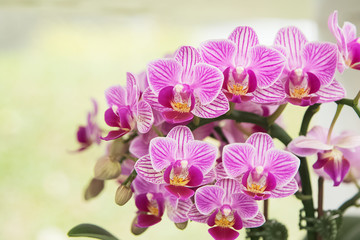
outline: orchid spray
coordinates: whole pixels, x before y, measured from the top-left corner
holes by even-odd
[[[97,103],[93,99],[94,111],[89,113],[86,126],[80,126],[77,133],[80,151],[84,151],[94,143],[107,142],[106,152],[96,163],[93,177],[85,193],[85,199],[95,198],[102,191],[105,181],[114,180],[118,186],[114,200],[120,207],[133,199],[135,206],[131,228],[132,234],[139,235],[154,225],[162,223],[164,218],[169,218],[181,231],[192,221],[207,225],[209,239],[222,240],[233,240],[244,234],[251,239],[288,239],[286,224],[270,218],[268,210],[270,206],[269,199],[297,197],[304,207],[299,210],[299,229],[306,231],[308,240],[323,239],[346,239],[339,237],[342,227],[343,213],[360,199],[360,191],[336,209],[323,210],[324,192],[324,180],[330,180],[336,189],[345,184],[353,184],[360,189],[357,180],[360,176],[360,136],[350,128],[340,134],[333,133],[338,118],[344,106],[353,109],[356,117],[360,118],[358,103],[360,93],[353,98],[345,98],[347,92],[335,78],[335,73],[359,68],[360,41],[356,36],[356,27],[347,21],[340,29],[336,11],[329,16],[329,28],[337,43],[319,42],[309,42],[298,27],[282,27],[274,37],[274,43],[271,47],[262,45],[255,30],[248,26],[240,26],[221,39],[204,41],[197,47],[181,46],[171,55],[150,62],[142,74],[127,73],[127,87],[111,86],[104,92],[108,107],[104,114],[105,123],[113,129],[109,131],[101,130],[95,119],[98,111]],[[288,102],[298,108],[307,108],[301,123],[299,136],[292,139],[286,131],[281,116]],[[337,110],[330,126],[315,126],[309,131],[310,120],[320,109],[321,104],[337,104]],[[68,236],[84,236],[105,239],[118,239],[102,228],[88,224],[82,224],[71,229]],[[318,201],[315,205],[310,176],[318,176]],[[310,173],[309,165],[313,167],[315,175]],[[274,139],[278,139],[281,144],[275,144]]]

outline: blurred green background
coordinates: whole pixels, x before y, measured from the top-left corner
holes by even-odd
[[[137,237],[130,234],[130,225],[136,211],[132,202],[121,208],[113,202],[117,184],[108,181],[105,190],[98,198],[87,202],[83,198],[84,189],[93,175],[93,166],[104,150],[105,144],[78,154],[68,153],[78,147],[75,136],[78,125],[85,124],[87,111],[92,109],[90,97],[99,100],[100,112],[98,120],[105,129],[102,115],[106,107],[103,95],[104,90],[111,85],[124,83],[126,71],[138,73],[144,70],[148,62],[174,51],[181,45],[197,46],[202,41],[213,38],[225,38],[236,26],[248,24],[257,30],[262,43],[271,44],[278,28],[289,25],[296,25],[304,30],[310,40],[322,39],[322,31],[326,31],[327,16],[335,9],[345,8],[343,17],[350,12],[349,17],[356,16],[350,2],[339,6],[334,0],[330,5],[321,1],[271,1],[261,0],[256,2],[232,0],[217,1],[211,0],[157,1],[135,0],[131,1],[63,0],[0,0],[0,191],[0,239],[64,240],[68,230],[77,224],[86,222],[100,225],[122,239],[210,239],[206,226],[192,222],[185,231],[180,231],[166,219]],[[270,200],[270,216],[288,224],[291,239],[300,239],[303,234],[298,231],[298,210],[302,205],[294,198]],[[285,121],[292,136],[296,135],[303,109],[290,107],[286,110]],[[323,114],[323,119],[331,120],[333,112]],[[246,235],[242,229],[241,236]]]

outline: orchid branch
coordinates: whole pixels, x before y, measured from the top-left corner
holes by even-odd
[[[282,113],[286,107],[287,105],[287,103],[280,105],[275,111],[272,115],[268,116],[267,121],[268,119],[268,124],[269,126],[273,124]]]
[[[360,119],[360,110],[358,106],[358,104],[360,96],[360,90],[354,99],[350,99],[344,98],[335,102],[338,104],[341,104],[346,105],[352,108],[353,108],[353,109]]]

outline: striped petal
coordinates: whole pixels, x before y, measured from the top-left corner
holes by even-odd
[[[343,98],[346,96],[346,92],[342,85],[337,81],[336,80],[332,80],[334,81],[328,86],[322,88],[318,91],[316,93],[319,97],[318,103],[322,103],[333,102]]]
[[[300,160],[294,155],[292,153],[277,149],[270,149],[266,154],[266,161],[264,169],[267,170],[275,177],[277,186],[282,186],[290,182],[295,176],[298,170],[300,164]]]
[[[229,206],[232,202],[232,195],[236,193],[241,193],[241,186],[239,182],[233,179],[221,179],[214,184],[224,189],[225,193],[224,202],[222,203],[227,204],[229,204]]]
[[[235,65],[237,66],[241,66],[245,67],[248,66],[249,60],[250,60],[248,56],[251,48],[259,44],[257,35],[254,30],[250,27],[244,26],[246,27],[240,26],[235,29],[229,36],[229,40],[233,41],[237,46],[237,50],[235,60]]]
[[[113,86],[109,88],[105,91],[105,97],[108,105],[111,109],[113,106],[117,106],[118,108],[122,106],[126,106],[127,104],[127,99],[126,101],[127,96],[126,95],[126,91],[123,87],[119,85],[120,86]]]
[[[232,194],[231,199],[232,200],[231,207],[236,210],[239,215],[240,215],[241,219],[250,219],[255,217],[259,211],[257,203],[254,199],[249,196],[242,193],[234,193],[236,194]]]
[[[283,186],[277,187],[275,189],[271,191],[271,197],[274,198],[281,198],[293,195],[294,194],[297,192],[299,188],[297,183],[295,179],[293,179],[287,184]]]
[[[190,199],[186,199],[188,200],[179,200],[176,206],[176,207],[170,204],[167,204],[166,208],[167,210],[167,214],[170,220],[176,223],[179,223],[187,221],[189,219],[188,214],[188,213],[193,205]]]
[[[147,133],[151,128],[154,122],[154,119],[152,111],[150,104],[142,100],[138,104],[138,111],[136,119],[137,123],[137,127],[140,133]]]
[[[160,172],[153,169],[150,157],[150,155],[146,155],[142,157],[136,162],[136,163],[134,167],[138,175],[145,180],[152,183],[157,184],[163,184],[167,183],[164,181],[164,173],[165,172],[161,171]]]
[[[257,152],[256,156],[257,156],[254,160],[253,166],[257,166],[259,165],[264,166],[265,157],[267,153],[267,151],[274,147],[274,144],[272,139],[269,134],[263,133],[254,133],[247,139],[246,143],[250,144],[255,148]]]
[[[190,209],[188,213],[188,216],[190,220],[197,222],[203,223],[207,223],[209,216],[210,215],[205,215],[199,212],[199,211],[196,207],[196,205],[193,205]]]
[[[248,219],[242,219],[243,223],[243,227],[248,228],[255,228],[261,226],[265,223],[265,219],[262,213],[260,212],[258,212],[256,216],[254,218]]]
[[[149,85],[151,89],[155,94],[156,95],[158,95],[161,89],[168,86],[174,86],[178,83],[180,83],[182,68],[180,64],[176,60],[172,59],[160,59],[153,62],[149,63],[147,71],[148,77]]]
[[[126,88],[128,105],[130,106],[134,106],[138,102],[140,95],[140,90],[137,86],[137,82],[134,75],[132,73],[128,72],[127,72],[127,81]]]
[[[144,101],[148,102],[151,106],[151,107],[157,111],[162,112],[166,110],[167,109],[171,109],[165,107],[158,102],[158,96],[154,94],[152,90],[148,87],[143,94],[143,97]]]
[[[232,66],[234,66],[235,52],[236,54],[237,46],[231,41],[226,39],[224,40],[214,40],[205,42],[200,45],[200,52],[202,57],[204,61],[205,62],[213,66],[218,68],[222,71],[224,71],[227,67]]]
[[[345,37],[341,28],[339,27],[338,22],[338,15],[337,11],[335,11],[329,16],[328,21],[328,27],[331,32],[336,39],[340,51],[345,58],[347,58],[348,53],[346,43]]]
[[[175,160],[177,145],[176,141],[174,139],[161,137],[153,138],[150,142],[149,152],[153,168],[157,171],[160,171],[164,169],[173,163]]]
[[[281,104],[284,100],[286,96],[282,83],[278,81],[274,83],[274,84],[267,88],[263,89],[258,89],[253,92],[253,98],[251,101],[255,103],[266,104]]]
[[[222,88],[224,77],[223,73],[218,69],[214,67],[204,63],[199,63],[194,68],[194,81],[191,87],[194,91],[195,95],[198,97],[201,104],[205,105],[211,103],[218,95]]]
[[[182,67],[183,71],[182,72],[182,83],[190,84],[192,80],[194,66],[202,61],[200,53],[193,47],[189,46],[181,46],[176,52],[174,57],[176,61],[180,63]]]
[[[232,177],[237,177],[249,170],[253,161],[256,156],[256,151],[254,147],[252,145],[243,143],[232,143],[234,144],[229,144],[224,147],[223,150],[223,156],[222,154],[223,164],[224,168],[227,174]]]
[[[309,43],[304,46],[303,53],[304,60],[305,62],[304,71],[313,73],[319,80],[322,85],[328,85],[333,80],[337,64],[337,48],[335,44],[327,43]]]
[[[202,118],[214,118],[222,115],[229,111],[229,104],[228,100],[224,94],[223,92],[220,92],[216,99],[209,104],[205,105],[202,105],[198,99],[196,99],[196,103],[192,112],[195,115]]]
[[[287,27],[279,30],[276,36],[274,44],[275,46],[279,45],[285,48],[288,60],[288,67],[291,69],[302,67],[301,51],[307,42],[306,38],[304,35],[298,28],[294,27]]]
[[[278,80],[285,66],[286,60],[284,56],[278,51],[274,49],[263,46],[255,46],[250,50],[251,62],[248,68],[252,70],[256,77],[257,82],[257,86],[262,89],[268,87]]]
[[[185,146],[185,157],[188,161],[190,166],[194,166],[198,168],[203,174],[204,175],[208,173],[212,168],[217,156],[218,150],[215,146],[208,143],[201,141],[196,140],[188,142]]]
[[[172,128],[168,134],[167,133],[167,138],[170,138],[176,141],[177,143],[177,145],[176,158],[179,159],[184,157],[185,149],[185,147],[189,141],[193,141],[194,139],[194,137],[191,131],[188,127],[184,126],[177,126],[173,128]]]
[[[222,202],[225,194],[224,190],[220,187],[216,186],[205,186],[200,188],[196,191],[195,198],[195,202],[196,206],[200,213],[206,215],[210,213],[214,210],[221,207],[222,206]]]

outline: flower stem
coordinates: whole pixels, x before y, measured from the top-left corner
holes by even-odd
[[[360,97],[360,90],[357,95],[356,95],[354,99],[348,99],[344,98],[335,102],[338,104],[341,104],[346,105],[352,108],[353,108],[353,109],[360,119],[360,110],[358,106],[358,104]]]
[[[135,178],[137,175],[137,173],[135,169],[134,169],[124,182],[121,184],[127,187],[131,187],[130,186],[132,182]]]
[[[318,218],[321,218],[323,215],[323,202],[324,186],[324,179],[323,177],[319,177],[318,182]]]
[[[263,212],[264,210],[264,216],[266,221],[268,220],[269,212],[269,199],[265,199],[267,200],[264,200],[264,207]]]
[[[337,107],[337,109],[334,117],[331,123],[328,134],[327,139],[327,144],[330,144],[331,136],[333,129],[338,118],[344,105],[342,104],[338,104]]]
[[[356,205],[357,200],[360,198],[360,191],[357,193],[351,198],[342,204],[338,209],[342,211],[343,212],[348,208],[354,205]]]
[[[269,126],[272,125],[281,114],[283,112],[287,105],[287,104],[288,103],[280,105],[277,109],[276,109],[274,113],[267,117],[268,124]]]

